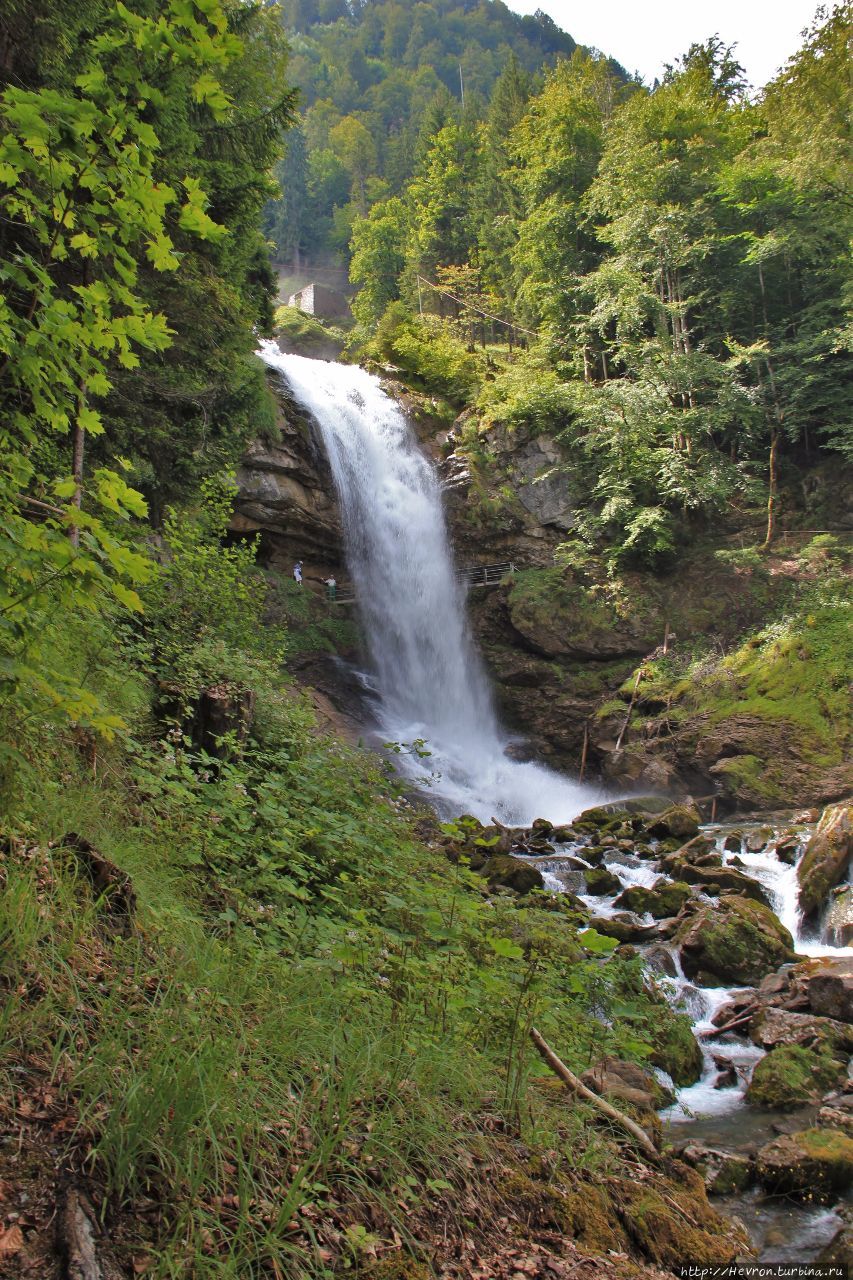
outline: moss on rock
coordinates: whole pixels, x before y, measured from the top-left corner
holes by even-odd
[[[768,1191],[808,1198],[828,1198],[843,1192],[853,1183],[853,1139],[837,1130],[814,1128],[791,1135],[785,1135],[768,1144],[759,1151],[757,1162],[759,1179]]]
[[[769,1052],[756,1065],[746,1094],[747,1100],[755,1106],[783,1110],[792,1109],[816,1100],[845,1076],[845,1065],[826,1047],[810,1048],[800,1045],[780,1045]]]
[[[762,903],[727,895],[716,904],[703,907],[684,923],[676,936],[685,975],[690,978],[717,980],[732,984],[753,985],[784,963],[793,959],[795,954],[792,936],[767,906]]]

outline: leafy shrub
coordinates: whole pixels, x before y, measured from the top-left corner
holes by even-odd
[[[549,369],[536,359],[523,359],[511,365],[481,386],[478,401],[478,406],[487,422],[500,422],[512,428],[525,428],[537,432],[548,432],[563,429],[572,411],[573,399],[571,389],[553,369]]]
[[[401,303],[392,303],[377,327],[375,348],[383,357],[392,359],[408,374],[414,377],[425,389],[461,403],[473,394],[479,381],[479,367],[476,359],[452,332],[449,324],[434,316],[412,317]]]

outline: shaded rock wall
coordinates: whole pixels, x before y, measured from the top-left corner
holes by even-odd
[[[277,424],[279,439],[274,442],[254,441],[245,454],[235,478],[238,488],[230,529],[235,534],[261,533],[261,558],[266,565],[288,574],[295,560],[303,559],[306,581],[316,580],[318,584],[330,573],[342,577],[343,551],[341,522],[329,466],[310,420],[298,410],[277,377],[274,382],[278,407]]]

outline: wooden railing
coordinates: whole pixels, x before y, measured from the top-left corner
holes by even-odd
[[[516,570],[516,566],[511,562],[501,562],[486,565],[470,566],[456,570],[456,578],[470,587],[489,587],[499,585],[507,575],[513,574]],[[348,584],[338,586],[334,599],[330,599],[330,603],[339,604],[353,604],[356,600],[355,592],[352,586]]]

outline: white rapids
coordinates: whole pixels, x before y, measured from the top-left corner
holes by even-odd
[[[420,450],[403,412],[374,376],[358,367],[280,353],[275,343],[265,342],[260,353],[266,362],[281,372],[297,402],[310,413],[319,430],[330,463],[343,517],[346,555],[379,691],[381,732],[388,740],[409,746],[422,739],[429,756],[402,750],[395,761],[417,784],[428,785],[437,805],[449,813],[469,812],[487,823],[493,816],[510,825],[528,825],[538,816],[565,823],[602,798],[601,793],[538,765],[514,761],[505,754],[508,741],[497,723],[485,674],[467,631],[464,593],[456,577],[445,526],[440,485],[434,468]]]

